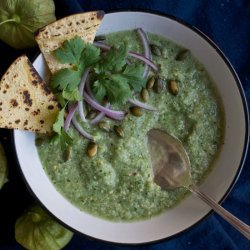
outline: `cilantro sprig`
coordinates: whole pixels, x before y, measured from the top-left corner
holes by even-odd
[[[78,87],[80,83],[82,75],[85,69],[98,61],[100,57],[100,49],[94,46],[83,41],[80,37],[76,36],[75,38],[68,40],[64,41],[61,47],[52,52],[59,63],[64,64],[70,64],[70,67],[66,67],[57,71],[51,78],[50,85],[55,91],[60,93],[64,99],[71,101],[78,101],[80,98],[78,90]]]
[[[56,119],[53,125],[53,131],[56,133],[52,139],[52,142],[57,143],[59,142],[61,146],[62,149],[65,149],[67,145],[72,145],[73,141],[73,140],[67,132],[65,132],[64,127],[64,119],[65,109],[67,105],[67,103],[66,103],[63,108],[59,111]]]
[[[127,64],[128,47],[125,43],[118,47],[113,47],[108,51],[101,54],[100,49],[91,44],[84,42],[80,37],[76,36],[75,38],[64,41],[61,47],[52,52],[59,63],[65,65],[65,68],[60,69],[52,76],[50,84],[62,107],[53,126],[53,129],[62,146],[69,145],[72,143],[72,139],[64,130],[64,116],[66,107],[68,103],[78,101],[82,99],[78,90],[81,79],[84,72],[88,67],[92,68],[90,81],[92,82],[91,87],[97,101],[101,101],[106,97],[110,103],[115,103],[124,104],[134,93],[138,93],[145,84],[145,80],[143,78],[143,72],[144,68],[142,64]]]
[[[145,81],[142,76],[143,74],[143,65],[128,65],[126,60],[128,52],[128,48],[127,44],[123,44],[118,48],[114,48],[108,51],[104,57],[94,66],[94,70],[95,74],[93,78],[94,78],[93,91],[97,100],[100,101],[105,97],[112,103],[124,103],[131,97],[133,92],[139,92],[145,84]]]

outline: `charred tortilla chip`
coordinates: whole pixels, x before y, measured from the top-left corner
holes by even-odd
[[[24,54],[15,60],[3,76],[0,83],[0,127],[2,128],[26,130],[41,133],[52,133],[52,126],[55,120],[59,110],[57,100],[48,88],[45,82],[41,78],[34,68],[27,57]]]
[[[83,40],[87,42],[92,43],[95,37],[95,35],[101,23],[101,21],[104,15],[104,11],[92,11],[94,12],[89,12],[72,15],[61,19],[50,24],[39,30],[35,38],[45,59],[52,74],[62,68],[70,67],[70,65],[61,64],[57,62],[52,53],[56,49],[66,40],[72,39],[76,36],[80,36]]]

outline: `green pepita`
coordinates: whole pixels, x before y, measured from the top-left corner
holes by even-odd
[[[115,125],[114,128],[114,130],[117,135],[118,136],[122,138],[124,137],[124,132],[122,127],[120,126]]]
[[[106,40],[106,36],[104,35],[100,35],[96,36],[94,40],[97,41],[102,41]]]
[[[69,146],[67,146],[64,151],[63,154],[63,159],[65,162],[69,160],[71,156],[72,150],[73,149]]]
[[[163,87],[164,79],[160,77],[159,76],[156,80],[153,88],[155,92],[159,94],[163,89]]]
[[[141,92],[141,97],[144,102],[147,102],[149,98],[149,94],[147,89],[143,88]]]
[[[87,149],[87,153],[89,157],[94,157],[97,153],[98,145],[94,142],[90,142],[88,145]]]
[[[168,87],[169,91],[172,95],[177,95],[179,91],[177,82],[174,80],[170,80],[168,83]]]
[[[111,129],[110,124],[106,123],[108,122],[103,121],[101,122],[99,122],[98,125],[99,128],[107,132],[110,132]]]
[[[130,107],[130,111],[132,115],[137,116],[137,117],[142,116],[143,112],[142,114],[142,109],[140,107],[134,106],[132,107]]]
[[[177,54],[175,58],[176,61],[181,61],[185,60],[188,56],[190,52],[189,50],[183,49],[184,50],[180,50]]]
[[[162,52],[162,56],[165,60],[166,59],[169,57],[169,52],[167,47],[163,47]]]
[[[161,56],[162,55],[162,51],[161,51],[160,47],[154,44],[151,44],[150,47],[152,54],[156,56]]]
[[[153,75],[152,78],[151,76],[147,82],[146,87],[148,89],[152,89],[154,85],[155,81],[155,77]]]

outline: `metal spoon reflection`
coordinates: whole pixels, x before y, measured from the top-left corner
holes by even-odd
[[[190,163],[190,161],[187,153],[181,142],[176,138],[158,129],[151,129],[147,134],[147,141],[151,159],[153,174],[155,183],[165,190],[170,189],[174,189],[179,187],[183,187],[187,189],[196,195],[206,203],[218,214],[227,221],[233,226],[247,238],[250,239],[250,227],[223,208],[207,195],[200,191],[198,187],[192,182]]]

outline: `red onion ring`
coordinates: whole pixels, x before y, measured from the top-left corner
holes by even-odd
[[[149,59],[152,60],[152,54],[149,46],[149,42],[147,36],[145,32],[142,28],[139,28],[136,30],[142,43],[144,50],[144,56]],[[147,64],[145,63],[144,73],[143,74],[143,78],[147,78],[149,72],[149,68]]]
[[[131,51],[129,51],[128,54],[129,55],[135,58],[144,62],[146,66],[148,65],[149,66],[156,72],[158,72],[159,71],[159,67],[155,64],[154,63],[151,59],[151,52],[149,52],[148,56],[135,52]],[[111,49],[111,46],[106,44],[102,42],[94,42],[93,44],[97,47],[101,48],[101,47],[106,50],[106,51]],[[147,76],[148,72],[147,68],[144,70],[143,77],[146,78]],[[146,37],[146,34],[145,35]],[[146,44],[145,45],[146,47]],[[148,54],[148,51],[147,52]]]
[[[85,86],[85,84],[89,75],[90,68],[87,68],[84,72],[82,77],[81,82],[79,86],[79,92],[81,96],[83,95],[83,91]],[[84,105],[82,100],[78,101],[78,110],[80,117],[84,123],[85,121],[86,123],[86,119],[85,117],[83,105]]]
[[[128,54],[133,57],[137,59],[142,61],[149,66],[156,72],[160,71],[159,70],[159,68],[154,62],[147,58],[143,55],[139,53],[131,51],[129,51]]]
[[[139,101],[135,99],[129,98],[128,101],[130,103],[137,106],[150,111],[156,111],[158,110],[154,107],[150,105]]]
[[[91,122],[89,123],[94,125],[101,121],[105,116],[105,113],[104,112],[100,112],[97,116],[90,121]],[[110,103],[109,103],[105,105],[105,108],[110,108],[111,104],[110,106]]]
[[[92,92],[89,79],[87,79],[85,86],[86,91],[93,100],[94,98],[94,96]]]
[[[99,41],[97,41],[93,42],[93,45],[96,46],[96,47],[102,49],[100,50],[106,51],[110,50],[112,47],[112,46]]]
[[[125,112],[121,111],[115,111],[102,106],[89,96],[85,90],[83,93],[83,96],[86,102],[93,108],[99,111],[104,113],[107,116],[113,119],[118,120],[122,120],[124,118],[125,114]]]
[[[94,141],[94,137],[83,129],[82,127],[78,122],[74,116],[72,119],[72,123],[78,132],[84,137],[90,140]]]
[[[64,130],[67,131],[69,129],[71,121],[77,108],[78,104],[77,101],[71,108],[70,106],[69,112],[65,120],[64,125]]]

